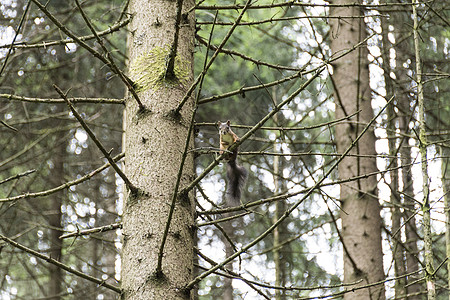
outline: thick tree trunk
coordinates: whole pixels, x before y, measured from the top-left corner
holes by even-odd
[[[380,206],[377,195],[377,183],[375,175],[370,177],[352,181],[341,185],[340,189],[343,213],[341,213],[343,246],[344,250],[344,280],[348,283],[363,280],[360,285],[384,280],[383,260],[381,242],[381,227]],[[365,46],[361,46],[356,50],[335,62],[333,66],[333,76],[335,88],[336,118],[340,118],[358,111],[357,119],[347,123],[340,123],[336,128],[336,140],[338,152],[342,152],[351,145],[361,131],[373,117],[369,81],[367,50]],[[356,156],[346,157],[338,167],[339,179],[346,179],[378,171],[376,165],[375,137],[373,132],[370,128],[353,148],[350,154],[364,155],[364,158]],[[333,19],[331,37],[331,47],[333,54],[349,49],[366,38],[365,25],[362,18]],[[384,299],[384,285],[379,285],[372,287],[345,294],[345,299]],[[330,9],[330,16],[363,16],[359,7],[336,7]],[[354,2],[345,0],[333,1],[333,4],[346,4]]]
[[[192,299],[192,292],[184,290],[184,286],[193,278],[194,214],[195,205],[191,195],[177,200],[163,253],[161,270],[158,270],[158,258],[169,213],[184,149],[188,134],[193,108],[193,100],[189,98],[178,116],[171,113],[180,102],[193,80],[194,18],[192,12],[181,18],[174,73],[164,78],[164,74],[167,69],[168,55],[174,41],[177,6],[183,2],[183,13],[194,5],[193,1],[155,1],[131,0],[129,6],[129,12],[134,16],[129,28],[130,32],[128,43],[130,74],[145,109],[140,109],[135,99],[130,95],[126,105],[124,149],[126,154],[125,165],[126,174],[130,180],[139,190],[136,194],[127,191],[123,220],[123,239],[122,276],[123,299]],[[188,153],[179,185],[183,187],[193,179],[193,155]]]

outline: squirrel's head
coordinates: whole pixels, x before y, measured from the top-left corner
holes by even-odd
[[[219,134],[224,135],[228,134],[231,130],[230,124],[230,120],[227,120],[229,121],[223,123],[219,121],[217,122],[217,126],[219,130]]]

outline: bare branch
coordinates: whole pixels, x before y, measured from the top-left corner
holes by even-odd
[[[76,237],[85,235],[89,235],[95,233],[104,232],[122,228],[122,224],[121,222],[119,223],[111,224],[99,227],[84,230],[80,230],[62,235],[58,238],[63,239],[71,237]]]
[[[9,48],[4,61],[1,69],[0,70],[0,78],[3,72],[6,67],[8,60],[11,54],[13,49],[13,45],[15,41],[20,33],[23,23],[28,12],[29,6],[30,8],[31,1],[29,0],[23,13],[20,21],[15,33],[12,43],[9,45],[8,46]]]
[[[177,115],[181,109],[189,98],[197,85],[210,67],[218,55],[220,51],[225,45],[241,20],[243,16],[246,11],[251,5],[252,0],[247,0],[245,5],[239,15],[236,19],[233,26],[230,29],[210,59],[208,63],[203,69],[189,89],[186,93],[184,97],[181,101],[177,108],[174,111]]]
[[[65,103],[64,99],[46,98],[38,98],[21,96],[10,94],[0,94],[0,98],[19,101],[35,103],[47,103],[51,104],[56,103]],[[68,99],[73,103],[86,103],[109,104],[118,104],[125,105],[125,99],[100,98],[73,97],[72,97]]]
[[[63,32],[88,51],[95,57],[110,67],[110,69],[118,75],[124,82],[130,92],[138,103],[140,108],[144,108],[132,85],[134,83],[127,76],[123,74],[123,72],[116,67],[116,68],[112,65],[110,61],[104,57],[97,51],[91,47],[74,34],[69,30],[60,22],[47,10],[46,6],[42,5],[38,0],[30,0],[34,2],[44,14]],[[94,29],[93,33],[96,38],[99,39],[97,32]]]
[[[53,86],[58,93],[65,101],[72,112],[76,118],[88,134],[94,142],[98,148],[109,162],[116,172],[122,179],[127,187],[129,188],[132,193],[137,193],[138,189],[134,186],[123,172],[118,166],[112,158],[110,154],[103,146],[89,127],[84,121],[79,113],[75,109],[68,98],[67,98],[66,94],[62,92],[60,88],[54,84]]]
[[[224,260],[219,264],[211,268],[207,271],[199,275],[186,286],[187,290],[191,288],[200,281],[207,276],[219,268],[225,265],[233,260],[242,253],[245,252],[257,244],[269,234],[282,222],[302,203],[311,195],[314,190],[318,188],[323,182],[334,170],[339,164],[353,148],[367,131],[370,127],[373,122],[379,117],[386,107],[390,104],[394,97],[392,97],[378,114],[372,118],[372,119],[351,144],[346,150],[340,158],[332,165],[322,177],[301,199],[297,201],[275,222],[265,231],[255,238],[251,242],[246,245],[239,251],[230,256]],[[251,130],[241,138],[243,139],[251,134]],[[260,123],[264,123],[262,122],[267,118],[263,118]],[[281,105],[286,102],[286,100],[279,104]],[[239,143],[235,143],[230,149],[234,146]]]
[[[27,44],[26,42],[22,42],[13,44],[0,45],[0,49],[9,47],[12,45],[14,49],[24,49],[41,48],[45,48],[51,46],[59,45],[63,45],[77,42],[72,38],[66,38],[68,39],[63,39],[56,41],[49,41],[33,44]],[[103,36],[108,35],[117,31],[126,26],[131,21],[131,17],[127,17],[126,19],[111,26],[107,29],[96,33],[99,37]],[[82,41],[89,41],[97,37],[93,34],[79,37],[77,38]]]
[[[39,192],[32,193],[28,193],[8,198],[0,199],[0,203],[5,202],[9,202],[27,198],[35,198],[40,197],[47,196],[54,193],[59,191],[81,183],[88,180],[97,174],[101,172],[111,165],[107,163],[95,170],[75,180],[67,182],[61,185],[51,189]],[[116,156],[113,159],[115,162],[119,160],[124,157],[125,153],[121,153]]]
[[[104,280],[93,277],[72,268],[50,257],[40,253],[14,241],[14,240],[10,239],[4,235],[0,234],[0,238],[12,246],[32,255],[58,267],[70,273],[82,278],[98,284],[100,286],[102,286],[118,293],[121,293],[121,289],[118,287],[105,282]]]

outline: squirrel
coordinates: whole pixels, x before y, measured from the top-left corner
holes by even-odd
[[[237,160],[238,148],[235,148],[232,153],[228,153],[224,158],[227,162],[227,182],[226,197],[230,204],[236,205],[240,205],[241,191],[248,176],[247,170],[243,167],[237,164]],[[221,155],[228,150],[230,146],[234,143],[239,140],[239,137],[231,130],[230,121],[229,119],[227,122],[223,123],[218,120],[217,125],[219,130],[220,142],[220,153]]]

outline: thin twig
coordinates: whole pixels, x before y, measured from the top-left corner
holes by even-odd
[[[84,230],[78,230],[75,232],[68,233],[60,236],[59,239],[63,239],[71,237],[76,237],[80,236],[94,234],[92,233],[104,232],[108,231],[122,228],[122,222],[118,223],[116,223],[103,226]]]
[[[259,25],[267,23],[281,22],[286,21],[290,21],[304,19],[326,19],[324,20],[331,19],[362,19],[367,17],[365,16],[351,16],[353,15],[345,16],[338,16],[318,15],[314,16],[308,15],[303,16],[296,16],[277,18],[272,18],[261,20],[242,22],[237,25],[242,26],[248,26]],[[215,25],[224,26],[230,26],[234,24],[231,22],[219,22]],[[199,21],[195,23],[198,25],[209,25],[213,23],[207,21]],[[389,17],[386,15],[372,15],[369,17]]]
[[[213,96],[199,100],[199,104],[203,104],[225,98],[240,94],[244,94],[247,92],[278,85],[285,82],[301,77],[307,74],[314,73],[321,69],[325,66],[341,58],[354,51],[366,43],[369,39],[373,37],[377,33],[374,33],[355,45],[346,50],[344,50],[340,53],[326,60],[320,65],[310,70],[305,71],[296,73],[291,76],[275,81],[261,85],[259,85],[248,87],[243,87],[237,90],[222,94]]]
[[[293,67],[287,66],[276,65],[261,61],[245,55],[236,51],[227,49],[221,49],[220,52],[228,55],[241,57],[243,59],[252,62],[257,65],[265,66],[271,68],[279,70],[297,71],[302,71],[304,68]],[[207,47],[208,48],[215,51],[218,49],[217,46],[213,45],[207,45],[207,42],[200,35],[196,34],[196,40]]]
[[[49,104],[58,103],[65,103],[64,99],[46,98],[37,98],[21,96],[10,94],[0,94],[0,98],[19,101],[37,103],[51,103]],[[77,97],[73,97],[68,99],[73,103],[87,103],[110,104],[120,104],[125,105],[125,99],[102,98],[95,98]]]
[[[253,285],[258,285],[258,283],[244,278],[238,274],[234,272],[223,267],[221,269],[225,272],[227,273],[223,274],[217,274],[223,276],[230,278],[243,280],[242,281],[244,282],[251,288],[266,299],[271,299],[260,290]],[[217,265],[217,263],[213,260],[206,256],[197,249],[195,249],[198,255],[210,264],[213,265]],[[201,266],[197,267],[204,268],[206,271],[206,268]]]
[[[179,196],[187,198],[187,194],[178,194],[179,187],[181,179],[185,161],[188,154],[190,153],[189,148],[191,136],[194,129],[196,110],[197,112],[199,98],[205,74],[201,74],[200,76],[198,92],[195,99],[194,108],[192,112],[190,123],[184,149],[182,156],[174,190],[170,209],[162,239],[158,255],[157,267],[156,272],[157,274],[162,272],[162,261],[165,244],[169,230],[175,206],[176,201]],[[207,64],[208,54],[208,50],[206,52],[204,63],[204,69]],[[214,25],[213,25],[210,33],[210,37],[209,42],[211,41],[214,29]],[[217,12],[215,18],[217,18]]]
[[[239,23],[247,9],[250,7],[252,0],[248,0],[239,15],[236,19],[233,26],[230,29],[225,36],[215,52],[214,53],[208,63],[203,69],[189,89],[186,93],[184,97],[181,101],[176,109],[174,110],[175,114],[179,113],[184,105],[191,95],[195,88],[206,73],[218,55],[220,51],[224,46],[229,39]]]
[[[40,142],[48,136],[51,131],[49,130],[47,130],[47,131],[36,138],[37,139],[31,142],[31,143],[27,145],[20,151],[16,153],[4,160],[0,162],[0,167],[2,167],[19,157],[33,148]]]
[[[285,193],[251,202],[247,203],[244,205],[239,206],[213,210],[198,212],[199,215],[211,215],[227,213],[231,212],[238,211],[260,205],[290,198],[302,194],[307,193],[312,187],[291,193]],[[420,164],[420,162],[417,162],[406,165],[400,166],[394,168],[378,171],[356,176],[349,178],[326,183],[321,184],[318,188],[329,186],[338,185],[348,182],[379,175],[379,174],[383,175],[388,172],[395,170],[401,169],[407,166],[411,166]]]
[[[36,170],[32,169],[34,170],[29,170],[25,172],[18,174],[15,175],[1,181],[0,180],[0,185],[12,180],[20,178],[28,175],[35,172]]]
[[[221,219],[211,220],[207,222],[199,223],[198,222],[197,227],[199,227],[213,225],[223,222],[229,221],[234,219],[242,217],[251,213],[254,213],[251,211],[245,211],[244,213],[229,216]]]
[[[1,234],[0,233],[0,238],[12,246],[32,255],[58,267],[70,273],[90,281],[96,283],[100,286],[102,286],[118,293],[122,293],[120,287],[116,286],[110,284],[105,282],[104,280],[93,277],[72,268],[50,257],[40,253],[25,246]]]
[[[175,206],[178,196],[178,191],[181,179],[185,161],[188,154],[188,149],[190,145],[191,141],[191,137],[194,126],[195,115],[197,110],[198,109],[194,108],[191,118],[190,125],[186,139],[185,145],[180,164],[174,190],[175,190],[173,194],[170,208],[166,224],[162,238],[161,244],[159,249],[157,265],[156,271],[157,275],[162,273],[162,261],[165,244],[168,235],[171,222],[175,208]]]
[[[133,194],[136,194],[138,190],[131,182],[128,178],[119,167],[110,155],[110,151],[108,152],[97,138],[78,112],[75,109],[66,95],[59,87],[53,84],[53,86],[60,96],[63,98],[75,117],[79,122],[90,137],[94,142],[98,148],[103,154],[110,164],[114,169],[119,176],[121,177],[125,184]]]
[[[297,298],[300,300],[305,300],[322,299],[334,297],[339,296],[341,296],[347,293],[353,292],[357,290],[364,289],[375,286],[379,285],[383,285],[387,282],[393,281],[413,275],[418,273],[422,271],[423,270],[417,270],[412,272],[395,277],[386,279],[381,281],[370,283],[365,285],[359,286],[353,288],[345,289],[342,291],[326,295],[320,296],[309,297]]]
[[[176,14],[174,38],[171,45],[169,55],[168,53],[167,61],[166,70],[165,68],[164,77],[166,79],[172,79],[176,78],[174,69],[175,63],[175,58],[177,54],[178,42],[181,21],[182,10],[183,0],[176,0]]]
[[[75,0],[77,6],[85,22],[95,37],[97,41],[105,53],[107,58],[108,64],[114,73],[118,74],[121,79],[125,84],[130,92],[133,96],[138,104],[140,111],[144,110],[144,106],[140,100],[134,88],[133,88],[131,80],[125,76],[125,75],[116,65],[112,56],[104,44],[102,40],[88,18],[81,6],[78,0]]]
[[[0,120],[0,124],[1,124],[7,128],[13,131],[16,131],[17,133],[18,129],[8,124],[2,120]]]
[[[73,38],[64,39],[55,41],[50,41],[42,42],[34,44],[27,44],[23,42],[19,43],[13,44],[14,49],[24,49],[41,48],[45,48],[51,46],[59,45],[63,45],[76,42]],[[131,21],[131,17],[129,17],[122,21],[111,26],[107,29],[103,31],[97,32],[98,36],[104,36],[112,33],[126,26]],[[95,38],[94,34],[78,37],[79,40],[84,41],[90,40]],[[7,44],[5,45],[0,45],[0,49],[10,47],[11,44]]]
[[[13,40],[9,46],[9,49],[4,60],[2,67],[0,71],[0,77],[6,67],[8,60],[12,52],[13,48],[13,46],[19,34],[23,24],[25,17],[28,12],[29,6],[30,8],[31,1],[29,0],[23,13],[20,21],[15,33]]]
[[[298,89],[291,94],[288,98],[275,107],[259,122],[254,126],[250,130],[227,150],[232,151],[235,149],[243,142],[264,125],[266,121],[270,119],[273,115],[280,111],[282,107],[283,107],[290,102],[302,91],[317,77],[319,76],[324,69],[324,68],[320,69]],[[228,154],[224,153],[219,156],[207,167],[204,170],[201,174],[186,187],[183,189],[181,193],[187,193],[193,188],[219,163],[219,162]]]
[[[379,8],[384,7],[391,9],[396,6],[402,6],[407,7],[412,4],[407,2],[403,3],[399,2],[395,3],[368,4],[357,3],[335,4],[331,3],[321,4],[316,4],[299,2],[298,0],[291,0],[291,1],[269,4],[255,5],[250,7],[250,9],[266,9],[288,7],[288,8],[295,7],[357,7],[371,9],[375,9]],[[196,5],[194,9],[201,10],[236,10],[244,8],[242,4],[237,4],[235,5]],[[426,3],[432,3],[436,1],[434,0],[423,2]]]
[[[282,131],[294,131],[309,130],[318,128],[331,125],[347,120],[360,113],[362,111],[360,110],[341,118],[326,122],[314,125],[309,126],[297,127],[281,127],[265,126],[261,126],[260,128],[261,130]],[[252,127],[253,126],[235,124],[237,125],[233,125],[233,128],[240,128],[251,129]],[[197,123],[194,125],[199,126],[216,126],[216,123],[209,123],[203,122],[205,123]]]
[[[186,286],[187,290],[191,288],[204,278],[219,268],[227,264],[233,260],[242,253],[247,251],[268,235],[282,222],[302,203],[311,195],[313,191],[319,187],[328,177],[346,156],[355,146],[364,135],[371,126],[371,125],[381,114],[388,105],[393,101],[394,97],[392,97],[387,103],[379,112],[376,116],[374,116],[371,120],[346,150],[343,154],[327,171],[302,198],[294,203],[284,214],[265,231],[246,245],[239,251],[224,260],[219,264],[211,268],[207,271],[199,275]],[[252,133],[248,132],[243,137],[247,137]],[[237,144],[237,142],[230,147],[231,148]],[[286,100],[282,102],[283,104]]]
[[[82,47],[88,51],[95,57],[107,65],[114,72],[118,71],[120,73],[116,73],[124,82],[128,89],[133,95],[135,99],[138,103],[140,108],[144,108],[132,85],[133,84],[132,80],[127,77],[120,69],[115,69],[111,64],[111,62],[98,52],[83,41],[69,30],[60,22],[47,10],[46,6],[42,5],[38,0],[30,0],[34,2],[44,14],[63,32],[70,37]],[[95,31],[94,35],[98,35]]]
[[[27,199],[41,197],[50,195],[59,191],[81,183],[88,180],[97,174],[101,172],[111,165],[107,163],[85,175],[75,180],[67,182],[56,187],[51,189],[39,192],[32,193],[28,193],[8,198],[0,199],[0,203],[3,202],[7,202],[16,201],[22,199],[29,198]],[[125,153],[121,153],[116,156],[112,159],[116,162],[125,156]]]
[[[252,280],[247,279],[236,273],[224,268],[220,268],[230,275],[222,274],[220,275],[225,276],[235,279],[241,280],[248,284],[256,285],[265,288],[278,290],[293,291],[310,291],[320,289],[331,289],[355,285],[361,282],[362,279],[349,283],[344,283],[333,285],[329,285],[311,286],[307,287],[285,286],[277,286],[266,284]],[[218,263],[209,258],[202,253],[197,249],[195,249],[199,256],[212,265],[217,265]]]

